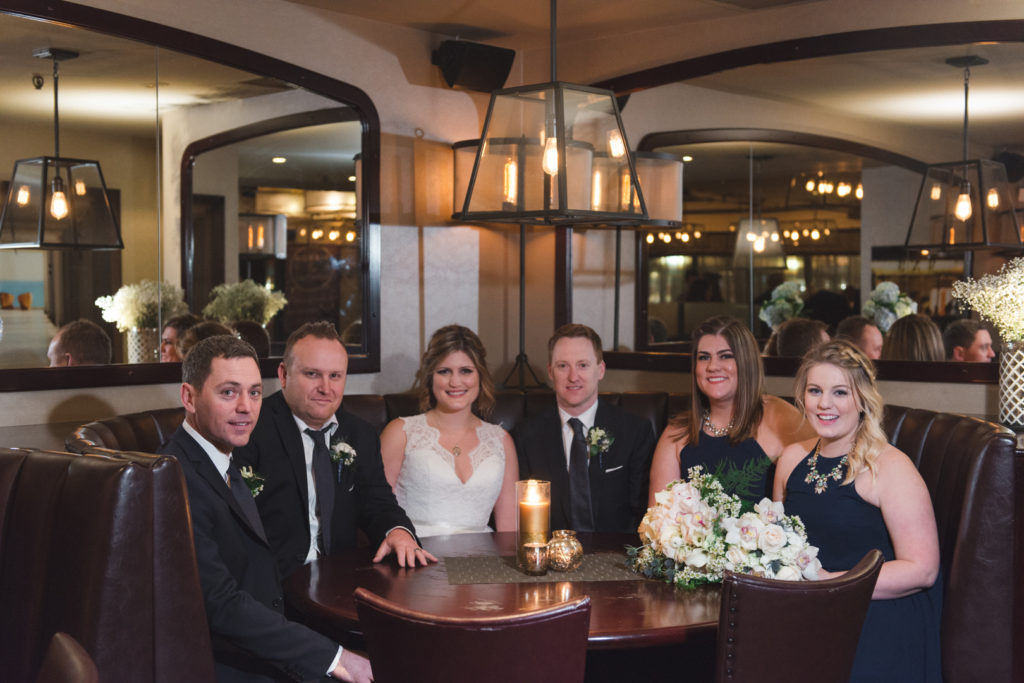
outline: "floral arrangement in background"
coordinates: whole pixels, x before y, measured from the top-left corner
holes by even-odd
[[[782,323],[792,318],[799,317],[804,308],[804,304],[801,294],[801,284],[797,281],[788,281],[777,286],[772,292],[770,300],[761,307],[758,318],[769,325],[773,330]]]
[[[915,314],[918,309],[918,304],[905,294],[901,293],[897,284],[889,281],[885,281],[878,284],[870,294],[868,300],[862,308],[862,314],[869,319],[884,333],[888,331],[896,320],[907,315]]]
[[[118,330],[123,332],[136,328],[157,328],[160,319],[165,320],[188,312],[188,308],[184,301],[182,289],[165,281],[161,283],[143,279],[140,283],[121,286],[114,295],[98,297],[94,304],[101,309],[103,320],[116,324]]]
[[[976,280],[969,278],[964,281],[958,281],[953,284],[953,297],[964,302],[971,308],[979,313],[980,317],[993,323],[1003,340],[1009,342],[1024,341],[1024,258],[1016,258],[1002,266],[996,274],[987,274]]]
[[[288,302],[282,292],[273,292],[249,279],[236,283],[219,285],[213,288],[210,302],[203,310],[204,315],[226,324],[241,320],[253,321],[265,326]]]
[[[817,557],[818,549],[808,544],[803,524],[798,517],[786,517],[782,504],[764,498],[749,512],[741,514],[742,504],[738,496],[727,494],[717,479],[697,466],[689,469],[687,481],[674,481],[655,496],[656,506],[649,508],[638,529],[643,545],[637,548],[627,548],[630,568],[650,578],[660,579],[679,588],[690,588],[721,581],[724,570],[792,581],[815,578],[821,566]]]

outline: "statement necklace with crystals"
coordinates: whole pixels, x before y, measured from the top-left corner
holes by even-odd
[[[810,484],[814,483],[814,494],[821,494],[828,488],[829,480],[839,481],[843,478],[843,474],[847,463],[847,455],[842,456],[839,461],[831,471],[823,475],[818,472],[816,468],[818,458],[821,451],[821,442],[819,439],[812,456],[808,461],[809,471],[803,482]]]
[[[719,427],[710,421],[710,411],[705,411],[703,417],[703,427],[711,436],[718,437],[728,436],[733,427],[733,423],[731,420],[725,427]]]

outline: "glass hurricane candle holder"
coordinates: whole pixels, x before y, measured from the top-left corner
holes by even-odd
[[[518,504],[517,531],[517,564],[523,569],[526,565],[524,546],[528,544],[537,544],[546,545],[549,539],[550,527],[550,481],[532,480],[516,481],[516,495]]]
[[[548,546],[548,555],[549,567],[556,571],[572,571],[579,567],[583,558],[583,546],[576,537],[576,532],[572,530],[557,530],[553,532],[553,537]]]

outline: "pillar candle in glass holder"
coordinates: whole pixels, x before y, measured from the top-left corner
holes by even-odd
[[[520,566],[524,566],[523,546],[528,543],[547,544],[550,530],[550,481],[532,480],[516,481],[516,492],[519,511],[517,529],[517,555]]]

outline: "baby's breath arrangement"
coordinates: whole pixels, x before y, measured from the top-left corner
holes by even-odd
[[[116,324],[118,330],[123,332],[135,328],[154,328],[158,326],[160,317],[164,320],[188,312],[188,308],[183,299],[183,291],[178,287],[166,282],[159,283],[151,280],[142,280],[141,282],[122,286],[114,295],[98,297],[94,304],[101,309],[103,319]]]
[[[1003,340],[1009,342],[1024,341],[1024,258],[1017,258],[1005,264],[994,274],[986,274],[976,281],[970,278],[953,283],[953,297],[964,302],[972,309],[978,312],[981,318],[993,323]]]
[[[211,292],[211,301],[203,310],[204,315],[224,323],[241,320],[253,321],[265,326],[288,302],[282,292],[273,292],[249,279],[237,283],[217,285]]]

